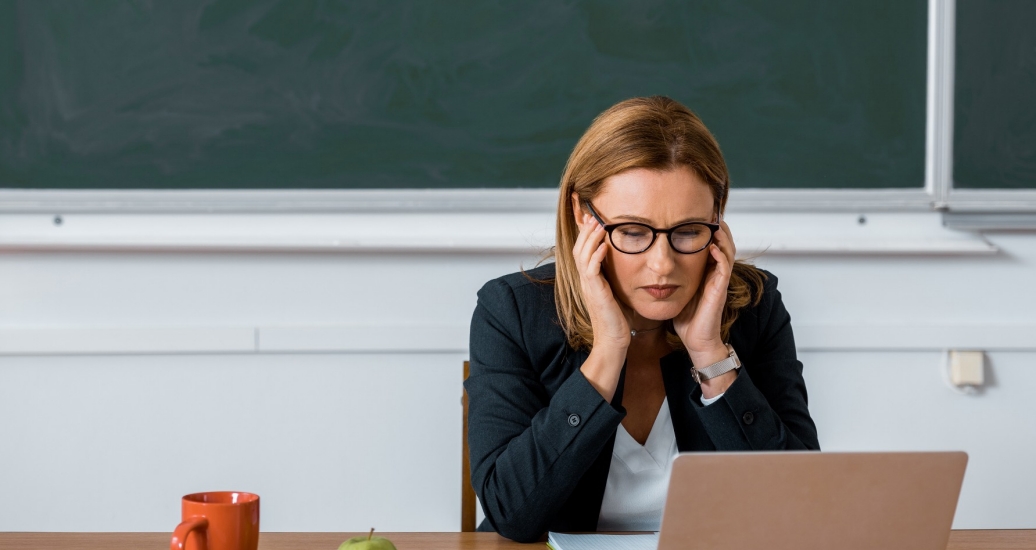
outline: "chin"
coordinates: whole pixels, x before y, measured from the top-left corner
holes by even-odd
[[[675,318],[683,309],[687,303],[680,303],[664,301],[655,301],[653,302],[636,304],[633,309],[642,317],[651,320],[662,321]]]

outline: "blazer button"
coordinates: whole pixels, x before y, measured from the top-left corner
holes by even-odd
[[[569,425],[575,427],[579,425],[581,420],[578,414],[570,414],[568,417],[568,421]]]
[[[749,425],[753,423],[754,419],[754,415],[750,410],[749,412],[745,412],[742,417],[743,422],[747,425]]]

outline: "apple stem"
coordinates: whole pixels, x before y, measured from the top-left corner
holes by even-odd
[[[372,529],[371,529],[368,537],[368,541],[370,541],[372,538],[374,530],[373,526]]]

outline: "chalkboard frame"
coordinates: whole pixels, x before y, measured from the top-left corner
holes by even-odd
[[[949,227],[970,230],[994,229],[999,230],[1019,229],[1024,230],[1036,229],[1036,216],[1024,214],[1036,213],[1036,189],[971,189],[959,188],[953,185],[953,147],[956,34],[956,0],[929,0],[930,68],[933,48],[931,44],[933,29],[940,33],[936,47],[940,74],[937,82],[929,82],[943,98],[936,104],[936,112],[929,115],[929,124],[937,124],[941,126],[935,153],[936,169],[942,173],[938,181],[944,197],[936,206],[948,212],[943,221]]]
[[[40,213],[59,214],[63,212],[94,213],[272,213],[317,212],[541,212],[556,210],[557,189],[429,189],[281,190],[38,190],[0,189],[0,213]],[[933,194],[925,190],[879,189],[875,190],[810,189],[732,189],[728,202],[728,212],[782,212],[931,211],[933,207]]]

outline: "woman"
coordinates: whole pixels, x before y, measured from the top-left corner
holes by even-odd
[[[469,397],[469,441],[472,482],[487,518],[478,528],[520,541],[536,541],[545,531],[658,530],[673,456],[681,451],[819,449],[815,426],[809,415],[801,362],[797,360],[789,318],[772,275],[735,260],[735,247],[722,216],[728,193],[728,173],[717,143],[695,114],[669,98],[653,97],[627,100],[602,113],[579,140],[566,165],[561,183],[553,264],[490,281],[479,292],[471,329],[471,373],[465,384]]]

